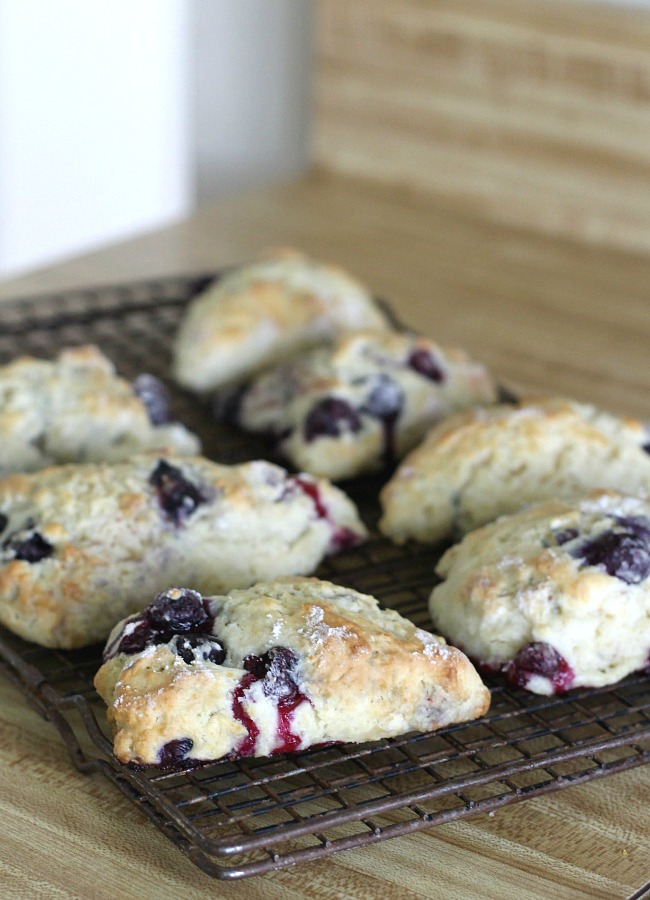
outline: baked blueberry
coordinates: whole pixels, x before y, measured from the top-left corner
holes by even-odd
[[[155,626],[176,634],[197,631],[209,630],[212,620],[201,594],[194,590],[173,588],[165,592],[159,593],[146,611],[147,618]]]
[[[146,409],[151,425],[161,425],[169,422],[169,395],[164,383],[151,374],[143,373],[138,376],[133,383],[133,390],[143,403]]]
[[[421,348],[413,350],[408,359],[408,366],[421,375],[437,383],[442,383],[445,379],[445,375],[441,367],[427,350]]]
[[[146,647],[169,642],[177,635],[192,637],[188,644],[177,640],[174,649],[187,663],[198,657],[194,654],[191,659],[185,659],[185,653],[189,656],[192,647],[198,648],[200,643],[215,645],[211,647],[203,647],[200,651],[204,659],[213,654],[214,658],[210,657],[213,662],[221,651],[225,659],[222,646],[218,641],[202,637],[202,633],[209,632],[213,623],[213,618],[206,603],[198,592],[188,589],[173,588],[158,594],[151,605],[138,614],[126,620],[120,634],[106,648],[103,658],[108,659],[120,653],[132,654],[142,652]]]
[[[106,648],[103,656],[104,660],[110,659],[121,653],[134,654],[141,652],[148,646],[158,641],[159,633],[153,629],[145,616],[138,616],[130,618],[121,633],[118,640],[109,644]]]
[[[552,646],[543,642],[532,642],[523,646],[506,668],[506,675],[509,682],[518,687],[526,688],[533,677],[541,677],[548,680],[556,693],[569,690],[574,679],[574,674],[567,662]]]
[[[318,438],[327,436],[338,437],[345,431],[356,433],[361,429],[361,420],[357,412],[344,400],[334,397],[328,397],[319,401],[306,416],[304,424],[304,437],[307,442],[312,442]]]
[[[646,529],[641,530],[635,523],[630,529],[622,532],[614,531],[605,532],[585,542],[571,552],[574,557],[583,561],[583,566],[602,566],[608,574],[616,577],[629,584],[639,584],[650,575],[650,549],[648,541],[650,534]]]
[[[244,659],[244,668],[258,679],[264,679],[264,691],[266,695],[285,702],[295,698],[299,691],[297,681],[298,656],[287,647],[275,647],[260,656],[249,656]]]
[[[568,528],[557,532],[554,534],[555,540],[558,546],[560,546],[578,537],[579,533],[577,529],[573,528]]]
[[[272,648],[260,656],[252,655],[245,658],[243,664],[249,675],[245,676],[246,688],[256,680],[261,680],[264,694],[274,700],[277,704],[278,717],[276,746],[274,753],[295,751],[300,745],[301,741],[292,728],[292,716],[297,707],[304,702],[310,702],[300,689],[297,670],[299,659],[296,653],[289,648],[280,646]],[[258,731],[256,725],[251,732],[250,725],[241,716],[242,708],[239,708],[239,719],[247,728],[248,734],[238,749],[241,756],[253,751]]]
[[[374,417],[382,419],[388,419],[396,417],[402,409],[404,398],[404,392],[396,382],[389,376],[383,373],[373,379],[370,391],[361,410]]]
[[[194,743],[192,739],[188,737],[168,741],[160,750],[158,756],[158,761],[161,766],[166,768],[173,767],[179,767],[192,761],[186,756],[193,747]]]
[[[52,545],[36,531],[23,538],[12,536],[3,542],[3,548],[7,549],[13,553],[13,558],[17,560],[22,560],[31,563],[35,563],[52,556],[54,549]]]
[[[226,653],[222,643],[213,637],[207,637],[201,634],[184,634],[175,636],[170,643],[170,648],[188,664],[198,661],[210,662],[219,665],[223,663],[226,657]]]
[[[150,484],[156,489],[160,506],[168,518],[178,525],[195,511],[197,507],[206,501],[200,489],[184,477],[180,469],[161,459],[149,478]]]
[[[363,406],[362,411],[381,421],[383,430],[383,458],[386,463],[392,462],[396,458],[395,435],[395,426],[403,406],[404,398],[404,392],[396,382],[389,376],[383,373],[374,379],[373,385]]]

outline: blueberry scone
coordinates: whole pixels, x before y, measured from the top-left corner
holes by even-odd
[[[649,430],[640,421],[615,416],[588,405],[561,398],[526,399],[514,405],[501,404],[458,413],[433,427],[421,445],[406,457],[380,496],[383,512],[380,529],[399,544],[410,538],[431,543],[468,531],[533,502],[554,497],[567,498],[595,488],[609,488],[629,493],[650,488]]]
[[[246,430],[271,434],[277,442],[278,452],[297,468],[333,479],[347,478],[373,471],[402,457],[420,441],[433,423],[457,409],[497,399],[495,384],[483,365],[470,359],[462,350],[443,348],[425,337],[395,332],[362,332],[340,338],[334,346],[315,349],[271,370],[222,402],[228,416]]]
[[[118,624],[111,634],[95,684],[107,707],[114,734],[114,753],[121,762],[145,765],[179,766],[225,757],[268,756],[330,742],[363,742],[413,731],[426,732],[485,714],[491,697],[468,658],[443,640],[417,628],[394,611],[382,611],[373,597],[314,578],[283,578],[220,596],[203,597],[192,590],[173,588],[159,594],[148,608]]]
[[[83,464],[49,468],[33,474],[14,474],[0,481],[0,623],[27,639],[50,647],[73,648],[104,639],[119,619],[139,608],[141,593],[152,595],[176,579],[196,590],[212,592],[248,586],[259,580],[287,574],[311,574],[324,556],[356,545],[367,535],[353,503],[337,488],[307,475],[290,476],[283,468],[260,460],[235,466],[219,465],[199,457],[177,459],[141,456],[120,464]]]
[[[578,687],[598,687],[616,682],[629,673],[642,669],[650,663],[650,500],[597,490],[576,501],[547,500],[473,531],[443,555],[436,570],[444,581],[433,589],[429,604],[434,627],[488,670],[504,672],[510,682],[539,694],[552,694]]]
[[[180,385],[200,393],[206,393],[229,382],[247,380],[253,373],[309,347],[330,341],[339,333],[364,329],[384,329],[390,327],[387,319],[377,306],[369,290],[345,272],[332,266],[317,263],[294,251],[284,251],[268,258],[237,269],[224,276],[194,299],[181,325],[174,346],[173,375]]]
[[[84,461],[111,462],[124,460],[137,453],[151,449],[166,450],[182,455],[200,453],[199,439],[180,424],[169,422],[168,398],[162,382],[150,375],[140,375],[133,384],[117,376],[112,362],[93,345],[62,351],[53,362],[24,356],[0,368],[0,476],[15,471],[33,471],[53,464]]]

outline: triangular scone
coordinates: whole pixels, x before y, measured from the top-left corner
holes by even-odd
[[[94,464],[54,467],[29,475],[12,475],[0,481],[0,622],[25,638],[50,647],[73,648],[105,639],[116,621],[140,608],[142,593],[151,597],[175,579],[207,593],[226,591],[280,575],[311,575],[324,556],[354,546],[364,540],[367,532],[351,499],[327,481],[306,475],[290,476],[283,468],[261,460],[227,467],[201,457],[175,458],[146,455],[113,466]]]
[[[63,351],[53,361],[23,356],[0,368],[0,476],[16,471],[34,471],[55,464],[75,462],[117,462],[149,450],[193,456],[200,451],[200,443],[197,437],[181,425],[170,421],[166,391],[162,382],[150,375],[141,375],[132,383],[118,376],[112,362],[95,347],[90,345]]]
[[[395,462],[414,447],[434,423],[463,407],[496,401],[497,387],[484,366],[459,349],[441,347],[428,338],[399,332],[359,332],[339,338],[335,344],[303,354],[260,376],[237,395],[237,402],[226,403],[231,418],[245,430],[272,434],[278,441],[278,452],[299,469],[337,480],[373,471]]]
[[[422,444],[406,457],[380,495],[383,511],[380,529],[398,544],[410,539],[432,543],[446,539],[451,535],[468,532],[504,514],[515,512],[526,504],[556,497],[569,498],[599,487],[632,493],[650,489],[650,434],[645,424],[630,418],[620,418],[588,405],[561,398],[532,398],[516,404],[500,404],[457,413],[432,428]]]
[[[228,383],[247,379],[254,373],[306,348],[330,341],[339,333],[364,329],[384,329],[390,327],[387,318],[376,304],[369,289],[341,269],[316,262],[295,251],[285,250],[260,261],[235,269],[222,277],[193,300],[181,325],[174,346],[173,377],[183,386],[203,394]]]
[[[599,687],[614,683],[632,672],[645,668],[650,660],[650,501],[613,492],[596,491],[576,501],[547,500],[473,531],[443,555],[436,570],[443,580],[431,593],[430,608],[434,626],[490,672],[503,671],[510,682],[539,694],[553,694],[579,687]]]
[[[331,583],[311,578],[283,578],[222,596],[204,598],[186,589],[171,589],[158,596],[150,607],[115,627],[107,644],[104,663],[95,677],[96,688],[108,706],[108,716],[114,731],[114,753],[124,763],[173,766],[231,756],[261,756],[300,750],[322,743],[369,741],[413,731],[425,732],[483,715],[489,707],[490,696],[469,660],[459,651],[390,610],[381,610],[373,597]]]

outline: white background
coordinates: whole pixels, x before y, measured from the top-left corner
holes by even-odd
[[[198,205],[228,193],[299,173],[306,166],[311,0],[0,0],[0,276],[6,277],[177,220]]]

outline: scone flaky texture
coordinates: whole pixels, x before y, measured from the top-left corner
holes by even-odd
[[[26,639],[48,646],[72,648],[104,639],[117,620],[138,608],[142,594],[153,595],[175,579],[204,592],[224,591],[283,574],[310,574],[324,556],[363,541],[366,532],[355,507],[345,494],[323,480],[289,475],[282,468],[260,460],[236,466],[219,465],[200,457],[178,459],[146,455],[117,465],[86,464],[51,468],[29,475],[15,474],[0,481],[0,622]]]
[[[445,580],[431,591],[430,610],[435,627],[477,661],[507,673],[510,680],[536,693],[550,694],[581,686],[597,687],[612,683],[648,664],[650,655],[650,501],[613,492],[595,491],[575,502],[545,501],[472,532],[443,555],[436,571]]]
[[[117,462],[151,449],[173,452],[180,455],[193,455],[201,451],[198,438],[181,425],[166,420],[165,398],[163,385],[151,376],[143,376],[133,384],[117,376],[112,362],[95,347],[90,345],[63,351],[52,361],[23,356],[0,368],[0,476],[16,471],[34,471],[56,463],[79,462]]]
[[[294,359],[259,377],[240,396],[234,419],[246,430],[277,435],[279,452],[297,468],[336,480],[371,472],[402,457],[420,441],[432,424],[458,409],[495,401],[497,394],[495,383],[483,365],[472,360],[461,350],[441,347],[426,337],[394,332],[362,332],[341,337],[332,347],[319,348]]]
[[[466,656],[440,639],[418,628],[394,611],[382,611],[373,597],[322,580],[285,578],[221,596],[194,599],[194,609],[183,590],[169,591],[144,613],[117,626],[109,640],[105,661],[94,681],[108,708],[108,716],[114,730],[114,752],[121,761],[140,764],[170,764],[235,756],[263,756],[329,742],[361,742],[418,730],[424,732],[482,715],[489,707],[489,693]],[[202,631],[189,641],[183,628],[188,618]],[[163,620],[176,628],[176,635],[157,626]],[[177,615],[174,602],[183,608]]]
[[[567,498],[599,487],[630,493],[650,489],[650,457],[647,451],[649,437],[647,428],[637,420],[613,416],[590,405],[559,398],[524,399],[516,405],[502,404],[460,412],[433,427],[421,445],[405,458],[381,494],[382,515],[380,529],[399,544],[409,539],[432,543],[443,540],[453,533],[464,533],[495,519],[499,515],[517,511],[525,504],[556,497]]]
[[[384,329],[390,326],[367,288],[343,270],[316,262],[295,251],[288,250],[239,268],[227,274],[195,298],[182,321],[174,346],[173,377],[183,386],[203,394],[230,382],[248,379],[252,374],[303,349],[332,340],[339,333],[364,329]]]

